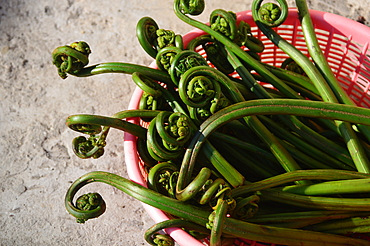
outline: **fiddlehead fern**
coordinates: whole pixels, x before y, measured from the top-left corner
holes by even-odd
[[[209,205],[209,208],[216,209],[220,200],[226,200],[228,204],[230,209],[234,208],[236,204],[235,200],[231,196],[231,191],[230,187],[226,185],[224,180],[220,178],[214,180],[210,179],[205,180],[203,184],[196,178],[193,180],[198,183],[201,188],[196,190],[191,190],[191,198],[182,201],[186,201],[194,198],[195,201],[201,205]],[[148,187],[153,190],[164,195],[168,196],[172,198],[176,198],[176,184],[178,180],[178,173],[179,175],[178,167],[174,163],[170,162],[163,162],[157,164],[151,168],[148,174]]]
[[[84,159],[89,158],[98,158],[104,154],[105,141],[111,127],[128,132],[143,139],[146,139],[146,129],[138,125],[126,121],[121,119],[132,117],[145,117],[154,118],[160,111],[144,110],[125,110],[117,113],[111,117],[100,116],[96,115],[75,115],[69,116],[66,120],[66,125],[71,129],[78,132],[89,135],[89,138],[85,138],[83,135],[75,138],[72,143],[74,152],[77,156]]]
[[[194,51],[196,51],[198,48],[199,47],[209,42],[213,42],[214,40],[211,35],[206,34],[198,36],[193,39],[189,41],[186,47],[186,49]]]
[[[289,95],[293,93],[293,94],[297,94],[289,88],[287,88],[285,84],[281,80],[268,70],[266,68],[264,65],[255,59],[248,53],[244,51],[241,47],[228,38],[224,37],[222,34],[215,31],[209,26],[196,20],[191,18],[185,14],[181,9],[181,0],[174,0],[174,6],[175,14],[182,20],[187,23],[197,28],[202,30],[218,40],[221,43],[230,51],[232,52],[251,67],[260,75],[274,85],[274,87],[285,94]]]
[[[104,154],[104,148],[106,144],[105,139],[106,134],[101,134],[103,135],[97,136],[92,135],[88,138],[81,136],[77,137],[72,140],[72,147],[74,152],[76,156],[83,159],[92,158],[96,159],[100,157]]]
[[[209,74],[206,70],[204,73],[200,72],[199,74],[192,74],[190,77],[188,72],[186,76],[182,77],[179,84],[179,91],[180,97],[184,103],[188,106],[191,119],[195,121],[198,124],[202,122],[210,116],[222,108],[229,106],[231,102],[225,96],[221,91],[221,87],[217,77],[217,75],[215,78],[209,70]],[[199,66],[200,69],[205,66]],[[197,71],[192,69],[190,70]]]
[[[53,63],[58,69],[58,73],[63,79],[67,78],[67,73],[74,76],[79,77],[87,77],[99,74],[108,73],[112,73],[131,74],[135,72],[139,72],[153,79],[167,84],[168,85],[172,85],[172,81],[168,73],[163,71],[145,66],[134,64],[128,63],[116,62],[102,63],[86,67],[89,61],[88,58],[90,53],[91,53],[89,45],[82,41],[73,43],[69,46],[62,46],[55,49],[52,54]]]
[[[184,14],[197,15],[201,14],[204,10],[205,6],[205,1],[203,0],[181,0],[180,3],[179,10]]]
[[[237,40],[237,44],[240,46],[241,41],[239,35],[239,30],[236,21],[236,14],[233,12],[220,9],[216,9],[211,13],[210,18],[210,25],[211,29],[221,34],[234,42]],[[215,39],[212,43],[205,44],[204,48],[207,54],[207,57],[215,67],[224,73],[227,74],[234,72],[234,68],[231,65],[227,60],[227,55],[222,44]]]
[[[100,194],[96,193],[86,193],[88,194],[81,195],[76,201],[76,208],[82,211],[100,211],[97,213],[103,213],[105,209],[105,203]],[[83,223],[88,219],[82,218],[78,218],[77,221],[79,223]]]
[[[88,57],[91,52],[89,45],[85,42],[81,41],[79,42],[75,42],[68,46],[62,46],[57,48],[52,52],[53,64],[58,68],[58,72],[59,76],[63,79],[67,78],[67,73],[72,74],[76,73],[87,65],[89,61]]]
[[[159,29],[156,31],[157,37],[158,50],[159,50],[165,47],[172,46],[179,47],[177,48],[183,49],[182,37],[180,35],[176,35],[172,30]]]
[[[258,204],[260,200],[259,196],[255,195],[252,195],[245,198],[238,197],[237,199],[235,208],[233,209],[231,214],[233,218],[238,218],[238,219],[246,221],[248,219],[252,218],[258,210]]]
[[[261,53],[264,49],[264,45],[262,41],[257,38],[254,37],[251,31],[251,26],[247,23],[243,21],[240,21],[237,27],[237,34],[234,40],[233,41],[240,46],[243,46],[247,47],[249,52],[257,53]]]
[[[149,126],[148,131],[148,135],[147,139],[148,149],[153,158],[159,161],[165,161],[172,160],[176,159],[183,153],[185,144],[193,133],[190,127],[191,125],[187,116],[181,113],[173,113],[165,111],[162,111],[157,117],[152,120]]]
[[[174,84],[177,86],[182,75],[183,74],[189,69],[196,66],[207,65],[208,65],[206,60],[198,53],[192,50],[184,50],[180,52],[173,58],[169,71],[169,73]]]
[[[136,26],[136,35],[140,44],[145,51],[152,57],[155,58],[157,53],[157,31],[159,28],[155,20],[149,17],[142,17],[138,22]]]
[[[109,130],[109,128],[105,128],[103,132],[101,125],[86,124],[78,123],[75,120],[78,116],[70,116],[67,120],[67,126],[71,129],[75,131],[80,132],[84,134],[90,135],[89,138],[82,136],[77,137],[73,139],[72,143],[72,147],[74,152],[78,157],[83,159],[92,158],[98,158],[104,154],[104,148],[106,144],[105,140]]]
[[[212,115],[212,114],[209,109],[210,108],[204,107],[197,108],[189,107],[189,115],[192,120],[197,124],[199,125],[206,119]]]
[[[90,180],[85,180],[80,178],[80,180],[75,181],[72,185],[67,192],[65,199],[65,206],[67,210],[71,215],[75,217],[78,223],[85,223],[89,219],[96,218],[103,214],[106,210],[106,206],[105,202],[101,196],[97,193],[91,193],[85,194],[81,196],[77,199],[76,204],[73,203],[73,198],[79,189],[83,186],[94,181]]]
[[[215,195],[218,194],[220,194],[224,192],[223,186],[224,188],[225,186],[225,182],[223,179],[219,178],[215,180],[210,179],[205,182],[200,191],[197,195],[199,203],[199,204],[203,205],[211,202],[213,198],[214,199],[218,200],[219,195]],[[212,203],[211,206],[212,207],[213,207]]]
[[[237,36],[237,32],[236,15],[235,13],[228,11],[230,12],[220,9],[216,9],[211,13],[210,18],[210,26],[213,30],[218,32],[222,34],[232,40]]]
[[[150,94],[144,91],[141,97],[138,108],[141,109],[155,110],[159,110],[163,109],[163,98],[159,97],[160,98],[157,98]]]
[[[214,180],[214,181],[210,179],[205,184],[202,190],[204,192],[200,192],[199,197],[200,197],[199,202],[200,204],[204,204],[208,203],[210,207],[214,210],[216,210],[219,206],[221,201],[225,201],[227,203],[229,212],[233,211],[236,205],[236,200],[232,197],[231,196],[231,187],[227,184],[226,184],[224,180],[220,178],[218,178]]]
[[[144,75],[137,72],[132,73],[132,79],[138,87],[142,90],[143,90],[143,94],[140,101],[139,107],[140,109],[159,110],[162,108],[164,100],[163,101],[161,87],[157,82],[150,78]]]
[[[180,113],[170,113],[163,111],[157,117],[157,128],[159,129],[163,126],[165,126],[165,131],[159,131],[159,135],[168,143],[174,145],[185,145],[192,135],[191,124],[186,116]]]
[[[179,53],[183,50],[177,47],[165,47],[159,51],[156,57],[156,63],[158,68],[163,71],[167,71],[168,72],[174,59],[178,53]]]
[[[175,189],[177,180],[177,176],[178,168],[171,162],[163,162],[157,164],[149,170],[147,183],[149,188],[162,194],[168,196],[172,198],[175,198]]]
[[[280,25],[286,20],[288,13],[288,6],[285,0],[278,0],[279,5],[278,5],[274,3],[266,3],[261,6],[263,0],[254,0],[252,4],[252,9],[255,13],[254,18],[260,22],[264,23],[266,25],[271,27],[275,27]]]
[[[210,35],[206,34],[197,37],[193,39],[188,43],[187,48],[187,49],[191,50],[196,51],[201,47],[206,53],[206,59],[211,62],[211,64],[217,68],[219,70],[226,74],[230,74],[235,71],[234,70],[234,69],[228,61],[225,52],[222,50],[223,48],[222,44],[220,43]]]
[[[217,81],[212,80],[212,79],[205,76],[192,76],[194,77],[181,78],[179,86],[179,93],[181,98],[188,106],[197,108],[204,107],[211,103],[215,105],[221,96],[221,88]]]
[[[183,43],[181,35],[177,35],[171,30],[160,29],[157,24],[155,20],[149,17],[142,17],[138,22],[136,26],[136,35],[141,46],[151,57],[156,58],[157,53],[164,47],[173,46],[183,49]]]
[[[146,241],[152,245],[157,246],[174,246],[175,244],[174,240],[168,235],[167,234],[153,233],[150,238],[152,240],[148,240]]]
[[[203,47],[206,52],[207,56],[207,58],[217,69],[226,74],[230,74],[234,72],[235,71],[231,64],[227,61],[227,56],[222,45],[222,44],[215,40],[212,41],[214,42],[204,44]]]
[[[212,37],[211,35],[206,34],[197,37],[193,39],[188,43],[187,48],[187,49],[191,50],[196,51],[201,47],[206,53],[206,59],[211,62],[211,64],[217,68],[219,70],[226,74],[230,74],[235,71],[234,70],[234,69],[228,61],[225,52],[222,50],[223,48],[222,44]]]
[[[221,96],[218,100],[216,105],[213,103],[217,101],[214,101],[210,103],[210,104],[203,107],[189,107],[189,115],[192,120],[198,124],[200,124],[205,120],[208,118],[217,111],[230,105],[231,103],[222,93]]]

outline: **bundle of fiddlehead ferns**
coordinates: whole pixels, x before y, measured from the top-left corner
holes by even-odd
[[[209,26],[188,16],[203,13],[204,1],[174,0],[174,11],[180,19],[206,33],[185,44],[181,36],[170,30],[160,29],[152,18],[144,17],[138,21],[136,32],[139,42],[148,55],[155,58],[158,69],[133,64],[116,62],[87,66],[90,49],[86,42],[78,42],[56,48],[53,54],[53,62],[63,80],[69,75],[84,77],[104,73],[118,73],[131,74],[133,80],[143,91],[139,109],[121,111],[110,117],[93,115],[72,115],[67,120],[67,127],[89,136],[81,136],[73,139],[73,151],[81,158],[98,158],[103,156],[109,129],[113,127],[137,136],[138,152],[148,171],[148,189],[115,174],[103,172],[91,172],[77,179],[68,190],[65,200],[66,209],[81,223],[101,215],[106,210],[105,202],[98,193],[89,193],[72,202],[79,189],[91,182],[102,182],[113,186],[141,201],[167,212],[176,218],[157,224],[147,231],[145,237],[150,245],[174,245],[170,237],[156,233],[166,227],[180,227],[198,239],[210,236],[210,245],[221,245],[235,237],[287,245],[369,245],[368,241],[344,236],[349,233],[368,233],[369,221],[357,219],[370,213],[369,181],[370,175],[370,132],[370,109],[357,107],[342,90],[319,49],[305,1],[296,0],[303,29],[314,63],[272,29],[285,21],[288,11],[286,0],[278,0],[279,5],[256,0],[252,4],[253,18],[263,33],[275,44],[290,56],[279,69],[260,62],[259,54],[264,51],[264,44],[253,36],[249,24],[242,21],[238,22],[235,13],[219,9],[212,11]],[[137,117],[148,123],[146,127],[129,123],[125,118]],[[205,51],[205,56],[198,54],[199,47]],[[263,85],[270,84],[274,89]]]

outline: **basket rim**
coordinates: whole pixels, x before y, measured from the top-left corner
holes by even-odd
[[[339,15],[327,12],[316,10],[310,9],[309,11],[311,16],[314,27],[320,29],[329,30],[333,33],[348,37],[356,42],[364,44],[369,48],[370,36],[370,27],[367,26],[358,22]],[[251,10],[247,10],[236,13],[238,23],[242,20],[247,22],[256,25],[253,19]],[[297,8],[289,8],[288,15],[287,19],[283,25],[291,24],[295,22],[299,22],[298,13]],[[195,28],[182,37],[185,45],[191,40],[195,37],[206,33],[199,29]]]
[[[315,28],[330,30],[331,33],[345,36],[358,43],[364,44],[363,49],[366,53],[370,53],[369,49],[370,37],[370,27],[342,16],[322,11],[309,9],[309,11]],[[142,175],[139,165],[139,159],[137,155],[136,141],[136,137],[124,131],[124,144],[125,162],[129,178],[133,181],[147,188],[147,185]],[[180,228],[170,228],[165,230],[179,245],[184,246],[186,245],[201,246],[205,245]],[[141,202],[142,205],[146,211],[156,224],[157,223],[170,219],[163,211]],[[139,104],[139,100],[142,94],[142,90],[140,88],[136,87],[129,102],[128,109],[137,109]],[[196,28],[182,36],[185,47],[189,41],[200,35],[205,34],[204,31]],[[298,11],[296,8],[289,8],[287,20],[284,24],[289,25],[297,21],[299,22]],[[251,10],[246,10],[236,13],[238,22],[242,20],[254,23]],[[138,124],[139,120],[135,118],[131,118],[126,121],[133,123]],[[157,68],[154,60],[149,66],[153,68]]]

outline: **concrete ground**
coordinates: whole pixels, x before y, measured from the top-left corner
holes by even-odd
[[[0,191],[0,245],[6,246],[17,245],[90,245],[148,245],[143,238],[144,231],[154,223],[139,202],[114,188],[101,184],[91,184],[87,189],[100,192],[107,202],[107,210],[104,215],[83,225],[77,223],[65,210],[63,202],[65,193],[72,182],[82,175],[90,171],[99,170],[111,172],[127,177],[123,148],[123,133],[113,130],[109,136],[105,155],[97,160],[83,160],[76,157],[71,150],[71,140],[77,135],[65,126],[66,116],[79,113],[96,114],[109,116],[126,108],[135,85],[129,75],[113,74],[100,75],[87,78],[76,78],[71,76],[65,80],[60,79],[51,61],[51,53],[56,47],[81,40],[88,42],[92,50],[90,64],[112,61],[120,61],[146,65],[150,64],[152,60],[142,49],[135,38],[135,24],[142,16],[149,16],[156,20],[161,28],[173,30],[177,33],[184,34],[194,28],[183,23],[174,14],[172,8],[172,0],[114,0],[108,1],[88,0],[0,0]],[[318,1],[308,0],[310,8],[335,13],[356,20],[360,18],[368,25],[370,18],[370,0],[324,0]],[[235,12],[250,9],[251,0],[241,1],[208,0],[206,10],[198,19],[207,22],[210,11],[216,8],[221,8]]]

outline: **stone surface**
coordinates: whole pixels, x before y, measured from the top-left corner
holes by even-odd
[[[71,140],[77,135],[67,128],[64,123],[67,116],[79,113],[96,114],[109,116],[126,108],[135,85],[129,75],[109,74],[85,78],[68,77],[65,81],[59,78],[55,68],[51,63],[51,53],[55,47],[81,40],[88,42],[93,52],[90,58],[90,64],[112,61],[119,61],[148,65],[153,60],[142,50],[135,37],[136,22],[143,16],[149,16],[155,19],[161,28],[170,29],[182,35],[193,29],[178,19],[173,12],[171,0],[154,1],[150,0],[113,0],[109,1],[57,0],[28,1],[24,0],[0,0],[0,167],[0,245],[6,246],[17,245],[148,245],[143,238],[144,231],[153,224],[139,202],[114,188],[101,184],[92,184],[83,189],[90,191],[99,191],[107,202],[107,210],[104,215],[83,225],[75,223],[74,219],[66,212],[63,204],[64,196],[70,184],[80,176],[90,171],[101,170],[115,173],[127,177],[123,151],[123,133],[114,129],[109,136],[106,154],[98,160],[83,160],[75,157],[71,149]],[[362,17],[365,24],[369,24],[370,16],[370,0],[322,1],[308,0],[310,8],[331,12],[356,20]],[[230,1],[212,0],[207,2],[206,12],[196,19],[206,22],[210,11],[216,8],[221,8],[235,12],[250,9],[250,1]]]

